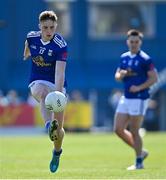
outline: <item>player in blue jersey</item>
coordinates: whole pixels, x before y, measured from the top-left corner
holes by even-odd
[[[52,11],[43,11],[39,16],[39,25],[40,31],[32,31],[28,33],[27,38],[25,42],[24,56],[24,60],[31,56],[31,62],[32,66],[31,71],[29,88],[30,88],[31,93],[36,100],[40,103],[40,107],[42,116],[45,121],[45,126],[48,130],[49,136],[51,140],[54,144],[52,159],[50,163],[50,171],[55,173],[58,168],[60,156],[62,152],[62,143],[64,135],[63,123],[64,121],[64,113],[62,112],[57,113],[53,113],[46,109],[45,104],[45,98],[49,92],[57,90],[61,92],[66,93],[66,87],[65,72],[67,56],[67,45],[63,37],[56,33],[57,22],[57,18],[56,14]]]
[[[128,31],[127,36],[127,43],[129,51],[121,55],[120,64],[115,74],[115,79],[118,81],[122,81],[124,85],[124,94],[121,98],[118,105],[115,116],[115,121],[114,128],[115,132],[123,141],[134,149],[136,156],[136,161],[134,165],[128,167],[128,170],[140,169],[144,168],[143,164],[143,160],[147,157],[148,153],[147,151],[143,149],[143,145],[142,140],[139,134],[139,129],[143,120],[146,110],[148,104],[149,94],[149,87],[154,84],[157,80],[157,74],[155,69],[151,58],[144,52],[140,49],[141,47],[143,35],[142,33],[133,29]],[[129,131],[127,128],[129,124]]]

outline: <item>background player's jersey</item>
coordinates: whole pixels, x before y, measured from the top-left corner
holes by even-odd
[[[131,75],[126,77],[123,79],[125,91],[124,94],[126,98],[134,98],[145,99],[149,98],[149,88],[148,88],[136,93],[133,93],[129,92],[129,88],[133,85],[139,85],[143,83],[147,80],[148,77],[147,72],[154,69],[154,66],[151,59],[145,52],[141,51],[134,55],[132,55],[130,51],[127,52],[121,55],[120,67],[118,68],[122,69],[127,70],[129,71]]]
[[[56,61],[66,61],[67,59],[67,45],[65,41],[59,34],[55,34],[53,38],[53,39],[48,42],[43,42],[41,38],[41,32],[39,31],[32,31],[28,33],[27,37],[28,45],[30,50],[32,61],[32,66],[30,78],[30,84],[32,81],[39,80],[46,80],[50,82],[55,83],[55,71]],[[65,79],[64,87],[66,87],[66,81]]]

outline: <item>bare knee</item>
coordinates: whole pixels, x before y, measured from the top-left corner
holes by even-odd
[[[42,99],[46,99],[45,98],[49,92],[49,90],[46,86],[40,85],[36,85],[36,86],[31,88],[31,93],[33,97],[39,101]]]
[[[126,114],[116,113],[115,118],[114,131],[118,136],[122,137],[124,135],[124,131],[128,123],[129,119],[128,120],[128,115]]]
[[[45,98],[49,92],[48,90],[44,89],[40,90],[39,90],[33,93],[33,96],[38,97],[41,99],[45,99]]]

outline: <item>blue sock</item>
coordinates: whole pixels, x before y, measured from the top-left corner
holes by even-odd
[[[48,131],[50,125],[50,121],[46,121],[45,123],[45,127],[48,133]]]
[[[55,148],[53,152],[55,154],[53,155],[60,156],[62,152],[62,148],[60,151],[56,151]]]
[[[143,160],[142,157],[137,157],[136,160],[136,164],[142,164]]]

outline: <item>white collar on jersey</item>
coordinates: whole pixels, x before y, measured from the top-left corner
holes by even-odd
[[[134,54],[132,54],[129,50],[129,54],[130,58],[134,58],[138,53]]]
[[[40,40],[44,46],[45,45],[46,45],[50,43],[50,41],[48,41],[44,42],[41,38]]]

